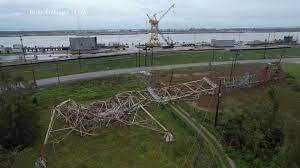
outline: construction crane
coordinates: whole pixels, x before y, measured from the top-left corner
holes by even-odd
[[[161,35],[161,36],[165,42],[166,42],[167,46],[163,46],[161,47],[166,49],[167,48],[174,48],[174,44],[172,39],[169,38],[171,37],[166,37],[161,33],[158,34]]]
[[[157,18],[158,13],[155,13],[151,18],[147,13],[147,16],[149,20],[150,26],[151,24],[150,34],[151,34],[149,42],[146,43],[146,46],[149,47],[154,47],[159,46],[159,36],[160,32],[159,31],[159,27],[158,29],[160,21],[168,14],[171,9],[175,7],[175,4],[174,4],[172,5],[171,5],[167,11],[158,19]],[[165,37],[164,38],[162,34],[163,39],[166,41],[168,41]],[[167,44],[169,45],[168,42]]]

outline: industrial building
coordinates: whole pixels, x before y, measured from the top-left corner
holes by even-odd
[[[215,47],[234,47],[235,43],[235,40],[220,40],[212,39],[211,41],[211,45]]]
[[[69,38],[70,44],[70,50],[73,51],[85,51],[96,50],[97,48],[97,37],[76,37],[74,38]]]
[[[0,54],[11,54],[12,52],[12,48],[11,47],[7,47],[0,45]]]
[[[23,48],[22,44],[14,44],[12,50],[13,53],[22,53],[23,52]]]
[[[283,43],[284,44],[297,44],[297,40],[295,40],[294,41],[293,36],[284,36]]]

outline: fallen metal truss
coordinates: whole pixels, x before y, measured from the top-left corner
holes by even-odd
[[[228,78],[224,77],[217,78],[222,81],[221,82],[222,86],[226,89],[239,88],[249,88],[254,86],[261,82],[262,81],[258,80],[256,75],[254,74],[247,74],[243,76],[235,76],[231,78],[227,77]]]
[[[145,108],[150,102],[156,102],[165,104],[171,101],[187,97],[198,97],[202,95],[213,95],[217,87],[218,86],[207,78],[202,78],[204,79],[180,84],[172,86],[155,89],[148,87],[147,90],[137,91],[129,91],[118,94],[104,101],[96,101],[87,106],[81,105],[72,100],[65,101],[55,107],[52,112],[51,122],[50,122],[44,144],[48,144],[48,138],[52,139],[51,143],[58,143],[73,131],[79,132],[81,136],[90,135],[97,135],[97,129],[111,125],[116,123],[126,125],[134,125],[153,130],[164,134],[164,137],[167,142],[174,140],[172,134],[157,120]],[[57,126],[64,125],[59,128],[54,127],[54,122],[57,118],[64,123],[59,125]],[[58,138],[53,135],[59,132],[66,132],[63,137]]]
[[[215,95],[218,86],[214,81],[216,80],[211,80],[205,77],[200,80],[193,81],[174,85],[160,88],[153,88],[149,86],[147,76],[150,75],[143,75],[141,79],[148,85],[147,90],[137,91],[129,91],[118,94],[104,101],[96,101],[87,106],[81,105],[72,100],[67,100],[56,106],[53,110],[51,119],[45,139],[44,144],[45,146],[48,142],[50,137],[54,143],[58,143],[73,131],[79,132],[81,136],[92,135],[97,135],[97,129],[110,126],[111,124],[132,125],[138,126],[156,131],[165,134],[165,141],[172,141],[174,136],[157,120],[144,108],[151,102],[163,104],[166,104],[171,101],[188,98],[189,100],[194,99],[199,99],[200,96],[207,95]],[[226,89],[252,87],[263,81],[258,80],[255,74],[248,74],[243,76],[235,76],[229,79],[224,77],[217,78],[218,81],[221,80],[222,87]],[[56,138],[54,134],[59,132],[65,132],[64,137]],[[54,122],[57,118],[64,124],[58,124],[54,127]]]
[[[165,87],[157,89],[149,87],[147,89],[153,100],[159,103],[164,103],[164,104],[174,100],[190,97],[199,99],[198,98],[202,95],[214,95],[217,87],[218,87],[215,83],[208,79],[209,78],[204,77],[203,79],[195,81],[180,84],[171,86],[169,87]]]
[[[193,81],[174,85],[160,88],[154,88],[150,87],[146,78],[147,77],[141,79],[149,86],[146,90],[138,91],[129,91],[118,94],[104,101],[96,101],[87,106],[81,105],[70,99],[63,102],[55,107],[52,111],[51,119],[48,128],[44,142],[42,146],[39,159],[36,163],[40,165],[44,164],[44,149],[48,141],[54,144],[60,142],[72,132],[79,132],[81,136],[92,135],[97,135],[97,131],[102,128],[106,128],[115,124],[132,126],[132,125],[141,127],[155,131],[164,135],[165,142],[170,142],[174,140],[173,136],[164,125],[159,122],[146,108],[148,104],[153,103],[167,104],[169,102],[180,99],[198,99],[204,95],[215,95],[219,86],[212,80],[205,77],[200,80]],[[243,76],[235,76],[230,79],[223,77],[215,79],[221,81],[222,87],[226,89],[237,88],[243,88],[252,87],[261,81],[257,79],[256,75],[247,74]],[[55,122],[57,118],[59,121]]]

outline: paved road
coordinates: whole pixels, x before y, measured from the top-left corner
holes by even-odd
[[[59,80],[55,77],[44,79],[37,80],[37,85],[38,87],[56,84],[60,81],[61,83],[74,81],[85,80],[100,78],[116,75],[129,74],[138,73],[141,71],[161,70],[165,70],[182,68],[201,67],[205,67],[209,65],[209,63],[192,63],[188,64],[184,64],[168,65],[160,66],[144,67],[138,68],[118,69],[105,71],[101,71],[85,73],[71,75],[65,76],[60,76]],[[279,61],[279,59],[261,59],[257,60],[240,60],[239,62],[240,64],[257,63],[267,63]],[[300,63],[300,58],[286,58],[281,61],[285,62],[289,62]],[[229,61],[225,61],[223,62],[214,62],[213,65],[223,65],[230,64],[233,62]]]

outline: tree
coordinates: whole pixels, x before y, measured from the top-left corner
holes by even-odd
[[[14,150],[15,148],[22,149],[32,144],[37,136],[38,130],[38,118],[36,114],[36,110],[32,103],[32,95],[33,91],[32,86],[21,78],[11,78],[8,74],[0,73],[0,121],[0,144],[2,148],[10,150]]]
[[[225,122],[223,138],[228,144],[237,148],[243,151],[247,151],[254,154],[254,157],[262,157],[262,158],[270,156],[275,152],[277,152],[277,148],[282,144],[285,136],[282,130],[283,126],[283,123],[279,116],[279,104],[275,88],[271,87],[268,91],[268,95],[264,97],[262,96],[251,99],[246,103],[242,105],[238,103],[232,103],[226,106],[225,110],[224,108],[225,113],[232,113],[229,117]]]

